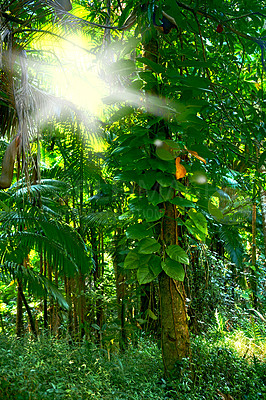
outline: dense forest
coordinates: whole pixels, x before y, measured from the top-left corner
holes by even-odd
[[[266,400],[266,178],[265,78],[266,74],[266,2],[254,0],[128,0],[2,0],[0,6],[0,230],[0,400],[84,400],[88,399],[107,400],[197,400]]]

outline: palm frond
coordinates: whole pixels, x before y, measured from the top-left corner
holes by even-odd
[[[62,222],[47,218],[38,208],[30,209],[25,212],[7,211],[0,212],[0,223],[4,232],[1,237],[0,246],[2,258],[8,257],[7,249],[15,249],[19,248],[25,250],[24,258],[31,249],[44,252],[50,264],[59,267],[63,273],[72,276],[79,271],[86,273],[91,267],[91,260],[88,249],[79,234],[70,226]]]
[[[86,215],[82,217],[82,222],[88,227],[92,227],[94,226],[103,228],[103,227],[107,228],[111,228],[117,225],[117,218],[116,214],[112,211],[100,211],[102,212],[97,212],[89,213]]]
[[[242,244],[242,240],[236,227],[224,225],[219,226],[219,235],[225,249],[229,255],[232,261],[237,267],[241,267],[243,261],[244,249]]]
[[[61,292],[50,280],[43,276],[39,274],[32,269],[16,263],[14,262],[6,262],[2,265],[0,265],[1,277],[4,280],[10,279],[10,276],[13,279],[18,279],[23,282],[23,286],[28,288],[28,292],[38,297],[42,297],[46,294],[48,294],[54,298],[63,308],[67,310],[69,306],[66,300]]]

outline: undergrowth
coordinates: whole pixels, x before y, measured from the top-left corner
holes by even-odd
[[[266,399],[266,365],[263,361],[266,345],[262,338],[255,341],[240,331],[229,333],[217,332],[192,338],[192,363],[185,359],[178,367],[178,376],[170,380],[163,379],[163,370],[160,350],[156,344],[146,339],[140,339],[137,346],[129,348],[125,353],[110,354],[105,351],[85,342],[79,345],[71,345],[65,340],[42,337],[35,341],[25,338],[20,340],[2,335],[0,339],[0,400],[57,400],[61,399],[82,400],[90,399],[101,400],[153,400],[212,400],[226,398],[227,394],[232,396],[234,400],[249,400]]]

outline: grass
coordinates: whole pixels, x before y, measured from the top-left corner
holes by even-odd
[[[42,337],[37,341],[33,341],[28,338],[19,340],[2,335],[0,339],[0,400],[57,400],[61,399],[82,400],[90,399],[101,400],[156,400],[221,400],[223,395],[230,394],[234,400],[253,400],[266,399],[266,365],[263,361],[266,353],[265,339],[248,337],[245,332],[236,330],[230,333],[216,332],[192,338],[192,348],[193,352],[192,365],[192,373],[187,359],[179,365],[179,375],[170,381],[164,380],[160,350],[156,344],[147,339],[140,339],[136,347],[131,347],[124,353],[110,354],[105,351],[85,342],[80,345],[71,345],[65,340]]]

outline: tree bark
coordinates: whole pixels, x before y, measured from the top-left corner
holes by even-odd
[[[159,277],[160,296],[161,314],[161,337],[163,360],[166,375],[171,374],[182,360],[182,359],[190,356],[190,344],[185,301],[185,294],[183,282],[179,282],[174,280],[162,272]]]
[[[186,295],[183,282],[176,281],[165,274],[163,271],[159,276],[160,307],[161,311],[161,335],[162,351],[165,373],[166,377],[178,371],[174,370],[184,358],[190,357],[191,352],[186,307],[185,303]],[[161,234],[162,243],[167,246],[174,244],[178,244],[178,228],[176,222],[176,210],[175,206],[168,202],[164,204],[165,210],[165,214],[162,225]]]

